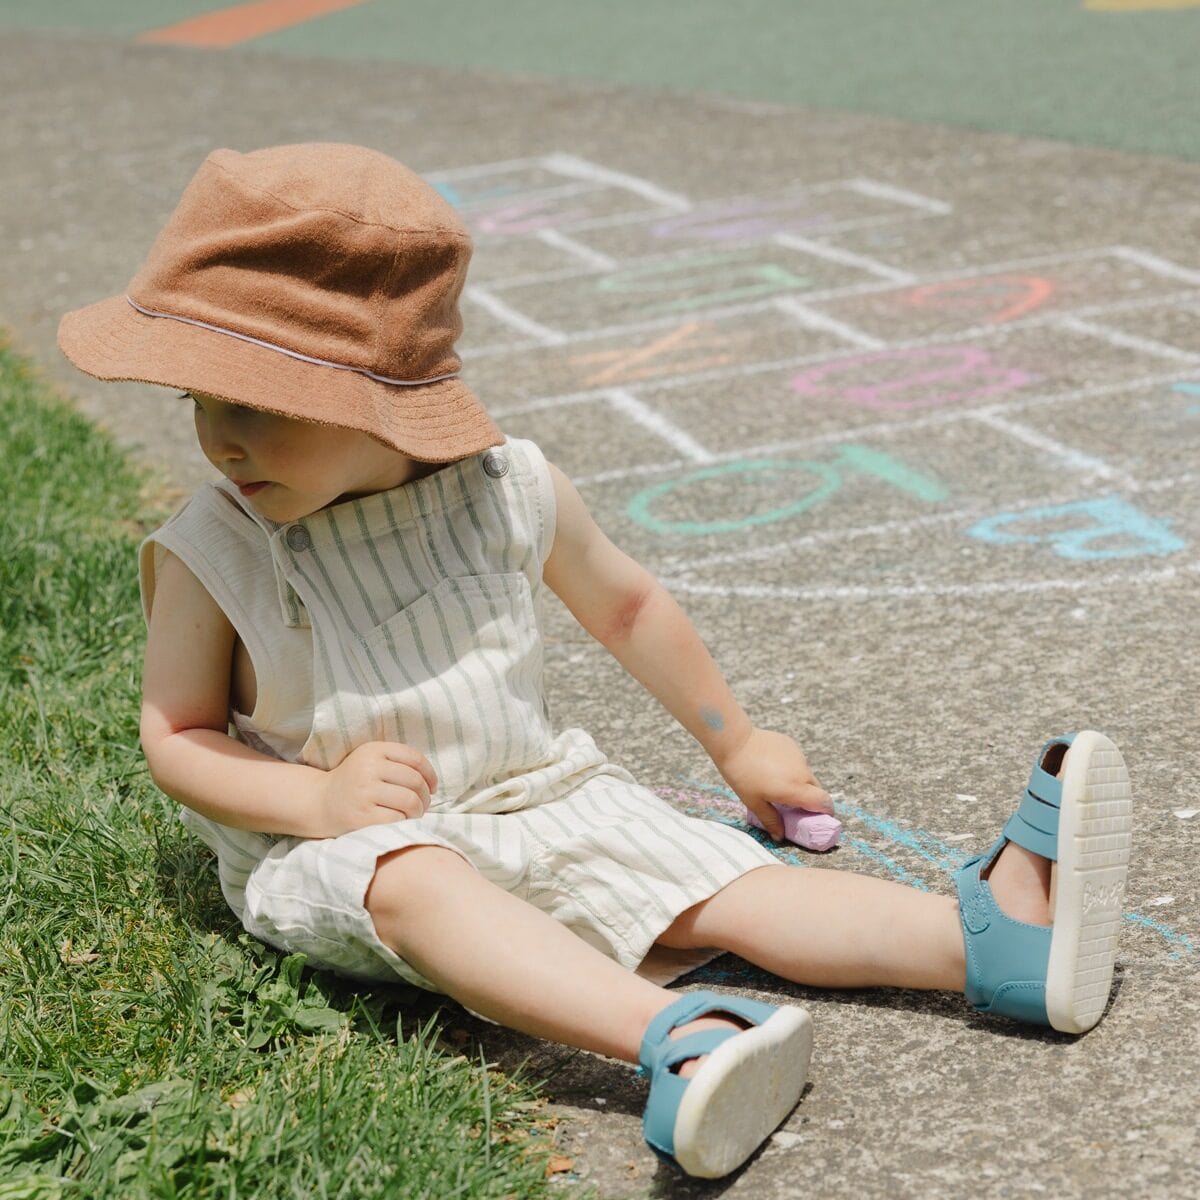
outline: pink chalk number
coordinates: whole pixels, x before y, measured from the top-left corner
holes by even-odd
[[[816,366],[793,377],[791,385],[799,395],[839,400],[866,408],[894,411],[934,408],[997,395],[1023,387],[1037,379],[1032,373],[995,363],[987,350],[979,347],[966,345],[905,348],[846,358]],[[915,369],[897,377],[888,378],[893,364],[910,365]]]

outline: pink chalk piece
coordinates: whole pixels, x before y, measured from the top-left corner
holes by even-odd
[[[825,851],[835,847],[840,838],[842,823],[836,818],[826,814],[788,806],[772,805],[782,818],[785,839],[806,849],[817,851]],[[747,809],[747,818],[750,824],[759,829],[765,828],[754,813]]]

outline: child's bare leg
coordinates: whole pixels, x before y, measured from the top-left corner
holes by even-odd
[[[963,990],[965,974],[963,939],[956,900],[859,874],[818,868],[800,868],[770,865],[747,873],[678,917],[659,941],[676,948],[715,947],[731,951],[779,976],[821,987],[891,986],[913,988]]]
[[[382,857],[364,901],[382,941],[442,990],[473,1011],[521,1032],[636,1062],[641,1040],[652,1017],[679,997],[615,963],[546,914],[486,880],[457,853],[439,846],[416,846]],[[680,1027],[677,1037],[702,1028],[737,1023],[708,1018]]]
[[[963,991],[965,983],[964,947],[957,900],[857,874],[780,866],[753,871],[680,916],[660,940],[677,948],[711,946],[729,950],[775,973],[798,982],[827,987],[886,986]],[[1053,863],[1010,841],[985,876],[1001,911],[1029,924],[1051,925],[1053,908]],[[1067,760],[1064,754],[1056,774],[1061,777]]]

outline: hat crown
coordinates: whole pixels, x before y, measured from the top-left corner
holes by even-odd
[[[246,154],[220,149],[210,154],[192,180],[128,290],[132,300],[148,310],[204,323],[300,354],[398,380],[417,381],[454,374],[461,365],[453,347],[462,327],[457,305],[470,257],[470,237],[451,206],[429,185],[393,159],[362,147],[316,143],[263,149]]]

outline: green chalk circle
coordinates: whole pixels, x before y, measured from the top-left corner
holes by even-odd
[[[817,462],[756,459],[703,468],[680,478],[659,483],[638,493],[629,503],[626,514],[633,520],[653,533],[693,536],[734,532],[795,517],[829,498],[841,485],[841,475],[834,466]],[[818,485],[799,498],[767,511],[742,517],[715,521],[673,521],[660,518],[653,512],[655,504],[665,496],[707,481],[728,476],[746,476],[765,472],[783,475],[800,472],[820,477]]]

